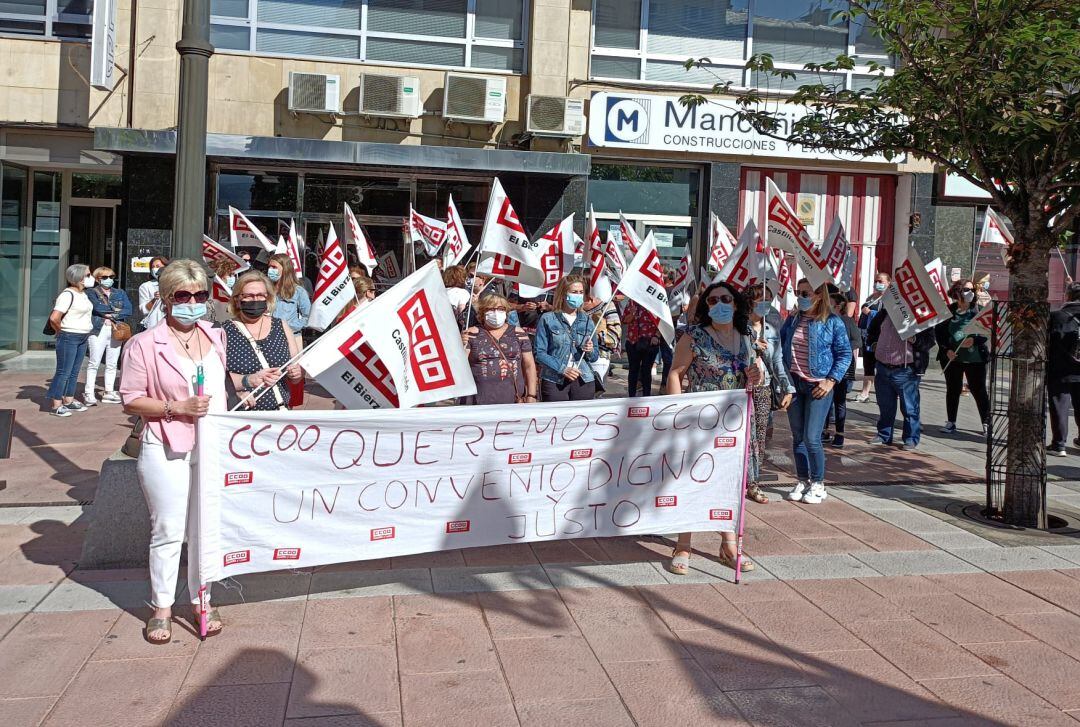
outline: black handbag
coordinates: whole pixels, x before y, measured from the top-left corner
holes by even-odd
[[[51,323],[50,317],[47,317],[42,331],[43,335],[52,336],[56,335],[58,332],[53,327]],[[68,308],[64,313],[65,317],[74,303],[74,294],[69,291],[71,298]]]

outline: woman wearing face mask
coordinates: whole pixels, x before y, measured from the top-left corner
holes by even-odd
[[[237,279],[236,271],[238,267],[235,262],[227,258],[222,258],[212,262],[209,266],[214,277],[212,283],[212,293],[210,307],[210,320],[219,325],[233,318],[230,312],[231,297],[234,291]],[[218,281],[225,286],[225,291],[220,290]]]
[[[759,463],[764,461],[764,450],[768,440],[772,406],[775,399],[779,410],[786,412],[795,390],[784,367],[778,331],[765,320],[774,309],[772,303],[774,297],[772,291],[760,286],[752,286],[748,291],[752,305],[750,317],[754,344],[758,357],[765,365],[765,375],[763,380],[752,388],[755,418],[756,450]],[[747,496],[756,502],[764,504],[770,501],[755,481],[747,490]]]
[[[990,291],[991,283],[989,274],[985,274],[981,278],[974,282],[973,286],[975,295],[975,306],[980,309],[988,305],[993,301],[993,297]]]
[[[863,372],[862,389],[856,400],[863,403],[869,401],[876,363],[873,351],[865,345],[867,338],[867,331],[874,316],[880,311],[883,304],[883,296],[891,280],[887,273],[880,272],[876,275],[873,287],[873,291],[861,307],[858,322],[862,343],[861,349],[863,364]]]
[[[527,334],[522,328],[508,324],[509,302],[501,296],[486,293],[479,301],[476,312],[481,325],[465,329],[463,339],[477,389],[477,394],[459,400],[460,404],[498,404],[533,403],[537,401],[537,371],[531,343]]]
[[[457,265],[446,267],[442,274],[443,281],[447,291],[447,295],[460,329],[464,327],[464,317],[470,301],[470,294],[466,287],[468,276],[465,266]]]
[[[535,357],[540,366],[542,401],[586,400],[594,398],[597,390],[596,376],[591,364],[597,361],[599,355],[597,341],[590,318],[581,309],[584,302],[584,281],[580,275],[572,274],[561,279],[554,290],[553,310],[544,313],[538,321],[534,347]]]
[[[842,319],[833,312],[826,285],[815,292],[806,278],[797,284],[798,312],[786,320],[780,332],[784,363],[796,391],[788,411],[798,481],[787,496],[789,500],[819,505],[827,496],[825,485],[825,459],[822,441],[824,424],[832,403],[833,390],[843,379],[853,359],[851,343]]]
[[[227,347],[226,367],[238,396],[243,400],[253,391],[261,387],[273,387],[268,391],[262,392],[257,400],[247,399],[244,408],[265,411],[289,408],[291,401],[290,389],[282,379],[286,378],[292,382],[299,381],[302,375],[300,367],[295,363],[284,367],[301,350],[297,337],[281,320],[272,316],[275,303],[273,287],[267,277],[260,272],[250,271],[240,276],[233,289],[229,310],[234,318],[224,324]]]
[[[97,374],[102,358],[105,357],[104,391],[101,399],[102,403],[118,404],[122,402],[114,389],[119,358],[123,341],[113,339],[113,325],[127,321],[133,313],[131,301],[123,289],[114,287],[115,273],[110,267],[99,267],[92,272],[96,283],[87,294],[93,307],[92,330],[88,340],[88,359],[84,398],[84,403],[89,406],[97,405],[95,393]]]
[[[830,298],[834,313],[840,317],[845,326],[852,351],[852,362],[844,376],[833,391],[833,405],[827,417],[824,438],[831,439],[831,446],[838,449],[844,447],[847,409],[847,396],[853,386],[855,375],[855,359],[862,344],[862,334],[854,320],[846,314],[848,299],[833,286],[829,286]],[[835,437],[830,433],[829,428],[835,424]]]
[[[282,320],[293,333],[299,333],[306,326],[311,307],[310,298],[304,288],[297,284],[296,272],[288,255],[276,254],[270,258],[266,275],[273,285],[276,301],[273,310],[273,316]]]
[[[65,276],[68,286],[58,295],[48,319],[52,329],[56,334],[55,352],[56,366],[47,394],[50,400],[50,409],[52,416],[67,417],[73,412],[86,411],[87,407],[82,403],[74,399],[78,381],[79,370],[87,349],[88,339],[92,330],[92,304],[85,291],[93,286],[95,281],[87,265],[75,264],[67,268]]]
[[[747,298],[726,282],[710,284],[700,296],[692,317],[694,322],[676,344],[671,371],[667,383],[667,394],[683,394],[682,379],[686,377],[689,392],[752,389],[764,381],[763,365],[759,362],[751,336],[750,305]],[[691,533],[680,533],[668,570],[678,576],[688,573],[691,550]],[[733,532],[721,533],[722,541],[718,562],[734,570],[737,556],[737,535]],[[747,477],[748,484],[757,483],[760,464],[757,429],[752,425]],[[755,564],[744,558],[741,563],[741,572],[753,570]]]
[[[988,341],[985,336],[965,336],[964,329],[979,311],[974,304],[976,295],[972,281],[964,279],[955,282],[950,289],[952,318],[937,325],[934,331],[938,349],[937,358],[945,370],[947,423],[941,430],[945,435],[957,432],[956,422],[959,405],[965,377],[970,392],[975,401],[982,424],[981,431],[985,435],[989,410],[989,400],[987,390],[987,363],[989,359]]]
[[[206,322],[209,281],[202,266],[191,260],[176,260],[160,272],[160,297],[166,316],[164,323],[133,337],[124,351],[121,391],[125,413],[140,416],[146,424],[137,464],[138,477],[150,511],[151,533],[149,553],[152,617],[146,624],[145,638],[154,645],[170,642],[172,629],[172,611],[182,543],[188,539],[187,595],[191,604],[190,619],[198,624],[198,550],[195,531],[188,532],[188,513],[195,490],[193,453],[196,442],[197,419],[207,414],[226,411],[226,344],[223,331]],[[216,609],[211,609],[208,620],[208,634],[218,634],[223,626]],[[203,394],[199,396],[194,383],[201,369],[203,377]]]
[[[158,277],[162,269],[169,264],[169,258],[162,256],[157,256],[151,259],[149,267],[150,269],[151,279],[141,284],[138,290],[138,312],[142,317],[141,324],[142,328],[151,328],[161,322],[164,318],[164,314],[160,305],[159,286]]]

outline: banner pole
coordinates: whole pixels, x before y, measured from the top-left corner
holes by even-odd
[[[748,483],[751,451],[750,446],[750,433],[754,424],[754,405],[752,391],[747,387],[747,415],[746,426],[744,430],[745,451],[744,468],[744,476],[742,482],[739,516],[736,538],[737,555],[736,556],[734,581],[736,585],[741,584],[741,568],[743,557],[744,528],[746,504],[746,494]]]
[[[582,346],[595,335],[600,323],[603,319],[604,315],[604,311],[609,304],[613,301],[618,290],[618,285],[617,283],[610,297],[605,301],[601,307],[601,316],[594,322],[592,330],[583,342]],[[586,354],[583,352],[582,356],[577,362],[575,366],[576,369],[580,369],[580,367],[585,358]]]

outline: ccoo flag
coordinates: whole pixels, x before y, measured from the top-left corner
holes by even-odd
[[[771,179],[766,179],[766,228],[765,241],[768,246],[793,253],[801,270],[813,289],[817,290],[822,285],[832,281],[823,252],[813,241],[795,213],[787,203],[779,189]]]
[[[587,268],[591,294],[595,297],[605,301],[612,299],[612,287],[606,271],[606,258],[603,245],[593,209],[591,205],[587,222],[587,248],[584,254]]]
[[[545,277],[543,287],[535,287],[519,284],[519,293],[524,298],[535,298],[555,288],[559,280],[569,274],[574,266],[575,248],[576,244],[573,227],[574,215],[572,214],[557,225],[540,239],[543,254],[541,261]]]
[[[659,329],[669,346],[674,346],[675,330],[672,320],[667,291],[664,284],[664,272],[655,244],[655,237],[650,233],[628,266],[618,286],[619,291],[657,317]]]
[[[471,248],[467,235],[451,194],[448,203],[446,229],[446,239],[444,251],[444,268],[455,265],[460,264]]]
[[[734,236],[715,213],[710,212],[710,249],[706,267],[711,267],[714,273],[720,270],[738,243]]]
[[[894,270],[894,278],[887,288],[883,298],[884,305],[901,339],[907,340],[921,331],[931,328],[939,323],[952,317],[946,300],[942,296],[914,247],[909,247],[907,258]]]
[[[542,263],[541,241],[530,240],[499,180],[495,178],[489,202],[479,249],[480,259],[477,272],[533,287],[544,286],[545,278]]]
[[[318,277],[313,292],[311,310],[307,327],[322,331],[330,326],[348,302],[355,298],[348,269],[348,261],[344,249],[331,223],[326,243],[323,248],[321,257]]]
[[[374,269],[378,266],[378,259],[375,251],[360,226],[348,203],[344,203],[345,229],[345,239],[346,249],[350,246],[354,247],[359,264],[365,268],[369,277],[373,274]]]
[[[229,209],[230,223],[230,244],[234,249],[241,246],[260,246],[265,252],[273,254],[276,248],[274,244],[241,212],[230,205]]]

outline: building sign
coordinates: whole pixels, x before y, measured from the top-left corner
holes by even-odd
[[[643,149],[706,154],[724,154],[809,159],[890,162],[880,155],[863,156],[850,153],[815,150],[757,133],[748,120],[738,118],[738,109],[733,102],[712,102],[696,107],[683,106],[679,96],[667,96],[598,92],[592,96],[589,109],[588,139],[591,146],[627,149]],[[808,113],[806,106],[769,104],[769,110],[780,117],[779,134],[784,135],[797,120]],[[903,161],[903,157],[893,158],[892,163]]]
[[[92,19],[91,54],[91,63],[90,82],[93,88],[110,92],[114,86],[116,35],[116,18],[117,0],[95,0]]]
[[[957,174],[951,173],[942,173],[939,177],[939,198],[947,200],[987,200],[991,199],[990,193]]]

